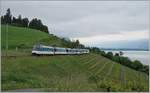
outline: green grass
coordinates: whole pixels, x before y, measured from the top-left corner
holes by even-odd
[[[148,76],[144,73],[136,71],[127,67],[123,66],[108,59],[97,54],[77,55],[71,55],[43,56],[38,57],[34,56],[31,56],[31,52],[33,44],[34,44],[38,41],[42,41],[48,44],[55,44],[63,47],[62,42],[59,38],[36,30],[11,26],[8,27],[9,46],[8,55],[6,58],[5,53],[5,44],[6,26],[2,24],[2,48],[1,73],[2,79],[1,81],[2,91],[12,90],[16,89],[35,88],[40,89],[43,91],[85,91],[83,92],[90,91],[106,91],[109,86],[111,91],[116,91],[120,92],[122,91],[126,92],[137,91],[149,91],[149,83]],[[16,52],[15,48],[22,44],[26,45],[24,50],[19,48]]]
[[[61,46],[61,39],[58,38],[58,37],[51,35],[46,34],[48,33],[40,32],[42,31],[26,28],[12,26],[8,26],[8,31],[7,31],[6,27],[7,29],[7,26],[6,25],[2,25],[1,28],[1,39],[2,49],[4,49],[6,44],[6,38],[7,38],[6,36],[8,35],[8,48],[11,49],[15,49],[17,47],[30,48],[34,47],[32,46],[38,42],[41,42],[45,44],[49,44],[54,45]],[[5,34],[7,33],[7,35]]]

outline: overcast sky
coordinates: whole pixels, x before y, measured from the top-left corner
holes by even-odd
[[[150,7],[150,2],[148,1],[42,1],[8,1],[3,1],[2,4],[2,14],[6,13],[7,8],[11,8],[12,15],[17,16],[20,14],[24,17],[28,17],[31,21],[31,19],[36,17],[42,20],[42,22],[48,26],[49,28],[49,32],[59,36],[71,38],[69,39],[79,39],[80,42],[88,46],[93,46],[111,48],[119,48],[123,48],[124,47],[120,44],[126,44],[126,46],[135,48],[138,47],[148,46],[149,33]]]

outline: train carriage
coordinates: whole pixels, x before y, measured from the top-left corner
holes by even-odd
[[[66,48],[54,47],[55,51],[54,55],[55,54],[67,54],[66,49]]]
[[[32,52],[33,55],[37,55],[35,54],[39,55],[43,55],[41,54],[45,55],[43,54],[49,55],[47,54],[52,55],[54,54],[54,48],[49,46],[39,45],[34,45]]]
[[[38,45],[34,45],[33,47],[32,54],[35,55],[55,55],[64,54],[62,55],[69,54],[74,54],[72,55],[77,54],[84,54],[89,53],[89,50],[87,49],[78,49],[72,48],[74,49],[69,48],[65,48],[57,47],[47,46],[39,44]]]

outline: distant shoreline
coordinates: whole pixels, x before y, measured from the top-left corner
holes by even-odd
[[[123,52],[123,56],[126,57],[127,57],[133,61],[136,60],[138,60],[142,63],[146,65],[149,65],[149,57],[150,51],[148,50],[133,50],[129,49],[131,50],[102,50],[106,52],[106,53],[111,52],[115,55],[115,53],[119,53],[120,51]]]
[[[149,51],[149,49],[110,49],[100,48],[100,50],[107,51],[107,50],[110,51]]]

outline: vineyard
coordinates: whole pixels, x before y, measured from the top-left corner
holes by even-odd
[[[16,89],[35,88],[41,88],[41,90],[46,91],[148,91],[149,86],[148,83],[148,79],[149,77],[144,73],[138,72],[127,67],[121,65],[96,54],[80,55],[71,55],[61,56],[63,55],[56,56],[52,56],[46,57],[48,56],[34,57],[30,56],[30,54],[26,54],[28,55],[24,57],[23,56],[11,57],[5,59],[5,57],[2,58],[2,90],[12,90]]]

